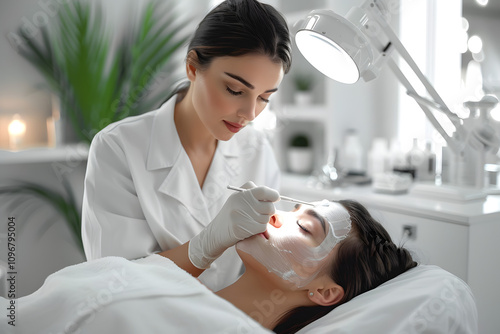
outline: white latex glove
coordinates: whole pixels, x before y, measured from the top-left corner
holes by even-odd
[[[279,194],[276,190],[263,186],[256,187],[253,182],[248,182],[241,187],[249,190],[232,194],[212,222],[189,242],[188,254],[190,260],[194,266],[200,269],[205,269],[228,248],[234,245],[239,241],[265,231],[270,218],[275,212],[274,202],[279,200]]]

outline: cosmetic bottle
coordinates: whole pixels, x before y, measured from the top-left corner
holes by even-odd
[[[401,148],[399,141],[396,139],[392,139],[390,143],[389,158],[389,165],[388,167],[389,171],[393,171],[395,169],[407,168],[408,164],[406,159],[406,155]]]
[[[424,152],[424,161],[419,172],[420,175],[419,178],[420,181],[429,182],[435,182],[436,176],[436,154],[432,151],[432,147],[431,142],[427,142]]]
[[[349,173],[361,173],[365,172],[363,160],[363,148],[360,140],[355,129],[349,129],[346,134],[342,151],[341,152],[340,161],[342,169],[344,169]]]
[[[377,174],[381,174],[390,171],[389,167],[390,161],[390,157],[387,142],[387,140],[383,138],[375,138],[373,142],[372,147],[368,153],[367,164],[367,171],[369,176],[372,177]]]
[[[423,175],[426,168],[425,157],[424,151],[419,147],[417,138],[413,138],[413,145],[407,155],[407,160],[409,164],[415,171],[415,180],[421,181]]]

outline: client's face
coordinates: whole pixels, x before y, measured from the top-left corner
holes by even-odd
[[[332,225],[325,217],[329,211],[336,212],[340,211],[341,217],[346,219],[350,222],[348,214],[336,203],[332,203],[332,209],[326,205],[313,207],[307,206],[301,206],[292,212],[277,211],[268,225],[267,231],[263,233],[244,240],[237,244],[237,250],[247,267],[246,261],[253,261],[245,255],[249,254],[269,271],[288,281],[293,283],[298,287],[302,287],[312,280],[332,259],[331,254],[337,241]]]
[[[294,211],[290,212],[278,211],[271,219],[268,225],[267,231],[261,235],[270,243],[281,249],[286,249],[291,250],[301,248],[309,248],[319,246],[325,238],[327,234],[329,226],[324,217],[320,215],[311,207],[299,205]]]

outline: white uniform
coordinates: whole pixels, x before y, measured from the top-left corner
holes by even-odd
[[[141,333],[209,333],[217,334],[248,333],[271,333],[229,302],[217,296],[189,274],[178,267],[170,260],[158,255],[154,255],[133,262],[117,257],[108,257],[67,267],[49,276],[42,287],[32,294],[12,301],[0,297],[0,306],[5,312],[11,304],[17,315],[11,319],[4,316],[0,323],[0,332],[6,334],[13,333],[77,333],[81,334],[110,333],[132,334]]]
[[[248,181],[278,189],[280,176],[274,153],[268,141],[254,129],[247,126],[227,142],[219,141],[202,189],[200,189],[192,164],[180,141],[174,122],[175,96],[158,109],[142,115],[128,118],[110,125],[95,135],[90,148],[84,190],[82,221],[82,236],[87,260],[108,256],[120,256],[129,259],[135,259],[178,246],[186,242],[201,231],[216,215],[232,192],[226,189],[227,184],[239,186]],[[241,265],[233,246],[199,277],[205,284],[215,291],[233,282],[238,275]],[[216,275],[221,271],[225,275]]]

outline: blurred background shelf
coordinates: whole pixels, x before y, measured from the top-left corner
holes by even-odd
[[[0,150],[0,165],[28,164],[37,163],[47,163],[59,161],[86,161],[88,156],[89,146],[86,144],[72,144],[54,148],[46,147],[33,148],[17,151]]]

